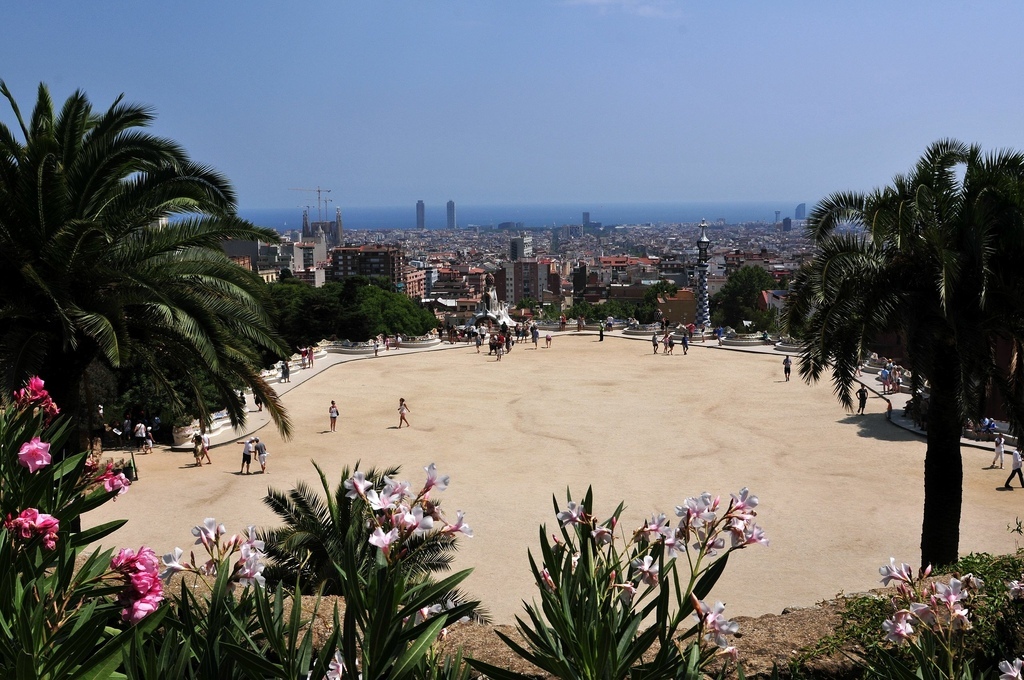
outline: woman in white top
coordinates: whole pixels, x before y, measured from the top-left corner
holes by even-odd
[[[997,432],[995,439],[995,455],[991,465],[992,469],[996,466],[997,462],[1000,469],[1003,469],[1004,465],[1003,457],[1004,455],[1004,438],[1002,434]]]
[[[400,402],[399,406],[398,411],[400,415],[400,420],[399,429],[401,429],[403,423],[408,427],[412,427],[406,417],[406,415],[410,410],[406,403],[405,398],[400,398]]]

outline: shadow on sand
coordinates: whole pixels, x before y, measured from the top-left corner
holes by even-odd
[[[845,416],[840,422],[858,426],[858,436],[875,439],[881,441],[916,441],[925,442],[924,438],[891,423],[886,420],[884,414],[868,414],[862,416],[853,414]]]

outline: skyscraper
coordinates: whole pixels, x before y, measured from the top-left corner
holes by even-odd
[[[425,206],[423,200],[418,200],[416,206],[416,227],[419,231],[425,229]]]
[[[590,224],[590,213],[588,212],[583,212],[582,215],[583,226],[589,226]]]
[[[795,220],[804,220],[806,216],[806,203],[801,203],[796,207],[794,217]]]
[[[449,200],[447,203],[447,230],[454,230],[457,228],[456,213],[456,206],[454,200]]]

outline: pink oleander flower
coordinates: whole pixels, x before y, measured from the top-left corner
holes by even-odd
[[[377,527],[369,539],[369,543],[381,549],[385,556],[389,555],[391,544],[395,542],[399,537],[399,533],[397,529],[392,529],[386,533],[382,529]]]
[[[704,633],[704,638],[709,641],[713,641],[718,647],[724,649],[729,646],[726,636],[735,635],[738,631],[739,627],[737,623],[728,620],[722,615],[724,611],[724,604],[717,601],[713,607],[709,607],[702,601],[691,595],[694,605],[694,616]]]
[[[769,542],[762,529],[751,520],[745,520],[733,519],[728,527],[731,537],[732,547],[740,547],[753,544],[759,544],[768,546]]]
[[[450,524],[443,529],[444,533],[463,533],[468,538],[473,538],[473,531],[468,524],[465,524],[464,519],[464,512],[460,510],[456,514],[456,521],[454,524]]]
[[[883,577],[881,581],[883,585],[888,586],[892,580],[908,584],[913,582],[913,571],[909,564],[903,563],[897,566],[895,562],[895,558],[890,558],[890,564],[880,568],[879,572]]]
[[[642,560],[638,559],[633,561],[631,565],[638,573],[642,581],[649,586],[653,586],[657,585],[659,568],[650,555],[646,555]]]
[[[758,497],[750,494],[748,488],[746,486],[740,490],[739,495],[731,495],[733,500],[730,512],[735,515],[744,519],[751,519],[756,513],[752,512],[759,502]]]
[[[1017,658],[1012,661],[1002,660],[998,665],[999,670],[1001,671],[1000,680],[1024,680],[1022,677],[1022,667],[1024,663],[1021,658]]]
[[[672,533],[672,529],[668,525],[668,520],[664,513],[657,515],[652,515],[651,519],[645,522],[643,526],[637,530],[636,534],[641,535],[650,541],[656,541],[663,538],[670,533]]]
[[[163,599],[163,589],[158,571],[159,561],[151,548],[142,546],[137,553],[129,549],[122,549],[111,561],[111,569],[122,575],[127,585],[117,598],[124,607],[121,612],[122,619],[132,624],[136,624],[158,608]]]
[[[183,552],[181,549],[176,547],[172,553],[165,554],[162,558],[162,562],[165,568],[158,576],[165,581],[169,581],[172,575],[190,568],[189,564],[180,562]]]
[[[717,518],[716,512],[720,502],[719,497],[712,497],[710,493],[704,492],[698,497],[692,497],[685,500],[683,505],[676,507],[676,515],[681,518],[680,528],[688,527],[692,529],[702,528],[706,524],[713,524]]]
[[[59,521],[54,517],[48,514],[40,513],[34,508],[28,508],[15,517],[8,515],[5,520],[5,527],[13,534],[26,541],[36,536],[40,536],[46,549],[51,550],[55,548],[59,530]]]
[[[209,552],[217,545],[220,537],[227,532],[223,524],[218,524],[214,518],[206,518],[203,525],[197,525],[191,531],[192,535],[197,537],[195,544],[197,545],[201,544]]]
[[[243,586],[248,586],[257,582],[261,587],[265,585],[265,578],[262,573],[265,566],[261,561],[262,553],[249,547],[249,544],[245,544],[242,549],[242,559],[236,569],[235,575],[239,584]]]
[[[160,563],[154,551],[150,548],[142,546],[138,553],[129,548],[123,548],[111,559],[111,569],[125,575],[136,572],[156,573]]]
[[[329,665],[325,676],[326,680],[341,680],[346,669],[340,650],[336,650],[332,660]]]
[[[914,631],[911,624],[912,612],[907,610],[901,610],[896,612],[892,618],[883,622],[882,627],[886,634],[886,639],[891,642],[900,644],[912,638]]]
[[[595,528],[591,533],[595,541],[599,545],[606,545],[612,542],[613,536],[611,529],[605,526],[601,525]]]
[[[21,408],[39,407],[46,415],[47,424],[61,412],[44,388],[44,381],[35,376],[28,380],[25,388],[14,392],[16,404]]]
[[[419,535],[425,533],[433,528],[433,520],[430,516],[425,516],[422,507],[417,506],[411,509],[406,508],[398,517],[398,524],[404,530],[413,532]]]
[[[450,478],[448,475],[438,477],[437,471],[435,463],[431,463],[423,469],[427,472],[427,478],[422,491],[424,498],[428,497],[430,491],[434,489],[440,492],[446,490],[449,484]]]
[[[100,475],[95,478],[95,482],[102,485],[107,492],[112,492],[117,491],[118,496],[126,494],[131,483],[122,473],[113,474],[113,463],[108,463],[106,470]]]
[[[619,598],[620,602],[623,606],[629,607],[636,592],[636,586],[630,582],[626,582],[628,583],[614,584],[612,588],[620,590]]]
[[[425,606],[417,610],[414,619],[414,625],[417,625],[435,616],[444,610],[443,606],[439,604],[435,604],[433,605]]]
[[[586,514],[584,505],[569,501],[567,510],[557,513],[556,518],[565,526],[577,524],[582,524],[586,522]]]
[[[31,474],[42,468],[51,464],[50,444],[41,441],[39,437],[33,437],[30,441],[23,443],[17,455],[19,463],[23,466],[28,468]]]
[[[554,581],[551,576],[547,568],[544,568],[540,573],[541,579],[544,586],[548,591],[553,592],[557,589]]]
[[[933,628],[937,625],[937,619],[934,610],[929,606],[925,604],[916,602],[912,602],[909,606],[911,614],[924,625]]]
[[[935,595],[932,596],[936,601],[940,602],[950,608],[965,598],[967,594],[962,589],[961,581],[955,578],[951,578],[949,584],[934,583]]]
[[[384,482],[384,486],[381,492],[380,497],[381,501],[390,506],[398,505],[411,495],[410,490],[410,485],[408,482],[393,480],[389,478],[385,477]]]
[[[347,490],[346,497],[352,499],[366,496],[366,492],[372,488],[372,483],[366,480],[365,475],[362,471],[357,471],[349,479],[344,482],[343,486]]]

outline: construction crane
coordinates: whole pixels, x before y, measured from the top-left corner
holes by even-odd
[[[322,203],[321,194],[331,193],[331,189],[323,189],[319,186],[313,189],[303,188],[291,188],[288,190],[310,192],[314,192],[317,194],[318,208],[318,221],[323,221],[321,207]]]

